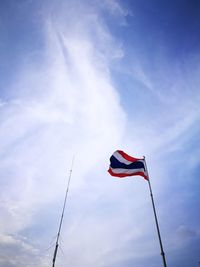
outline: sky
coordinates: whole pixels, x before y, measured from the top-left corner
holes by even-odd
[[[1,0],[0,5],[0,190],[0,265],[4,267],[44,267],[51,266],[63,202],[73,157],[74,161],[70,186],[59,244],[56,266],[107,267],[162,267],[162,261],[147,181],[138,176],[122,179],[113,178],[108,174],[109,158],[115,150],[120,149],[134,157],[140,158],[145,155],[154,196],[166,260],[169,267],[197,267],[200,263],[200,228],[199,224],[200,162],[200,6],[199,0],[120,0],[33,0]]]

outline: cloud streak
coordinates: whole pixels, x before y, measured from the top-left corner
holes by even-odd
[[[19,257],[25,253],[26,247],[25,243],[18,241],[15,235],[29,228],[34,227],[33,220],[38,221],[37,214],[49,204],[62,199],[64,187],[66,183],[66,175],[63,175],[69,167],[73,153],[77,154],[77,165],[76,178],[73,184],[75,198],[82,189],[88,172],[98,161],[102,162],[102,154],[108,153],[111,148],[119,142],[123,132],[125,117],[119,103],[119,98],[113,87],[109,77],[108,62],[104,59],[105,46],[100,53],[92,38],[78,35],[79,23],[74,24],[74,33],[69,36],[68,31],[60,29],[64,25],[59,21],[53,21],[47,23],[45,60],[42,64],[36,57],[33,63],[27,58],[27,63],[20,70],[20,74],[13,86],[15,90],[14,97],[6,101],[2,100],[1,109],[1,141],[1,170],[1,176],[5,177],[1,182],[2,193],[1,197],[3,220],[0,228],[6,237],[1,239],[1,244],[5,238],[10,238],[10,233],[13,233],[12,241],[14,248],[10,249],[10,242],[7,246],[3,265],[27,266],[28,258],[21,257],[21,261],[14,256],[18,248]],[[109,39],[110,37],[94,15],[94,21],[98,28],[97,38],[101,39],[114,49]],[[91,18],[82,16],[86,24],[90,23]],[[46,230],[51,236],[55,230],[56,222],[54,228]],[[117,123],[121,120],[121,129],[119,132]],[[34,253],[33,266],[38,260]],[[62,17],[64,24],[66,18]],[[52,23],[57,26],[52,27]]]

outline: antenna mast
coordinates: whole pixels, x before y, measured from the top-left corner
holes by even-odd
[[[52,263],[52,267],[55,267],[55,265],[57,254],[58,249],[59,245],[59,240],[62,224],[65,211],[66,203],[68,195],[69,188],[72,174],[72,170],[74,162],[74,158],[73,156],[71,167],[69,174],[68,182],[66,190],[65,195],[63,206],[61,217],[60,221],[57,235],[55,248],[54,251],[53,259]]]

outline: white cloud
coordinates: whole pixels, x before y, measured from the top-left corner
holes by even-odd
[[[80,200],[82,194],[86,194],[88,198],[93,197],[93,193],[88,186],[88,178],[92,186],[91,170],[97,164],[102,166],[104,157],[108,158],[113,149],[120,144],[124,129],[126,118],[119,101],[119,97],[110,79],[109,70],[110,60],[117,55],[120,48],[113,41],[111,37],[95,15],[92,19],[97,27],[97,35],[94,39],[89,35],[85,26],[91,23],[91,16],[79,14],[84,20],[83,26],[74,24],[69,32],[63,25],[67,25],[64,17],[47,24],[46,41],[46,50],[42,61],[35,58],[35,62],[26,61],[26,66],[20,69],[18,78],[13,84],[11,90],[13,97],[7,101],[1,100],[0,136],[1,160],[0,174],[2,178],[1,183],[1,212],[2,216],[1,229],[4,237],[0,242],[2,247],[6,240],[5,258],[1,260],[4,266],[36,266],[47,266],[40,259],[39,249],[49,245],[40,239],[39,233],[34,235],[32,248],[27,245],[30,241],[26,232],[41,224],[38,214],[51,204],[56,203],[55,208],[60,210],[68,173],[73,155],[75,154],[74,178],[71,186],[72,200],[76,197],[76,201]],[[58,216],[51,229],[46,229],[46,234],[49,234],[49,240],[56,230]],[[80,244],[84,244],[84,236],[82,236],[79,244],[72,242],[72,249],[82,251]],[[98,229],[91,229],[94,236],[88,242],[90,246],[99,238],[100,234],[94,235]],[[18,241],[18,233],[27,237],[27,241]],[[95,199],[101,195],[101,189],[96,186]],[[113,54],[108,61],[106,55],[112,48]],[[98,48],[96,38],[104,45]],[[83,216],[83,225],[87,225],[87,219]],[[87,262],[88,258],[86,257],[85,265],[90,266]],[[98,256],[92,260],[93,264]],[[29,257],[33,258],[30,264]],[[39,248],[33,248],[40,244]],[[15,255],[18,250],[19,256]],[[81,28],[82,33],[78,35]],[[65,230],[64,235],[69,231]]]
[[[1,257],[0,261],[1,265],[6,267],[15,266],[32,266],[36,263],[40,264],[41,258],[40,260],[38,248],[37,249],[24,238],[19,236],[5,235],[1,235],[0,238],[0,246],[2,254]],[[32,262],[32,258],[37,259],[36,261]],[[44,265],[42,266],[46,266],[48,265]]]

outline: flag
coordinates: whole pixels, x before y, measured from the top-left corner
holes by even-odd
[[[116,150],[110,158],[110,166],[108,171],[110,174],[110,175],[122,178],[129,176],[133,176],[138,175],[143,176],[147,181],[148,179],[148,177],[144,158],[142,159],[134,158],[130,156],[124,152],[120,150]]]

